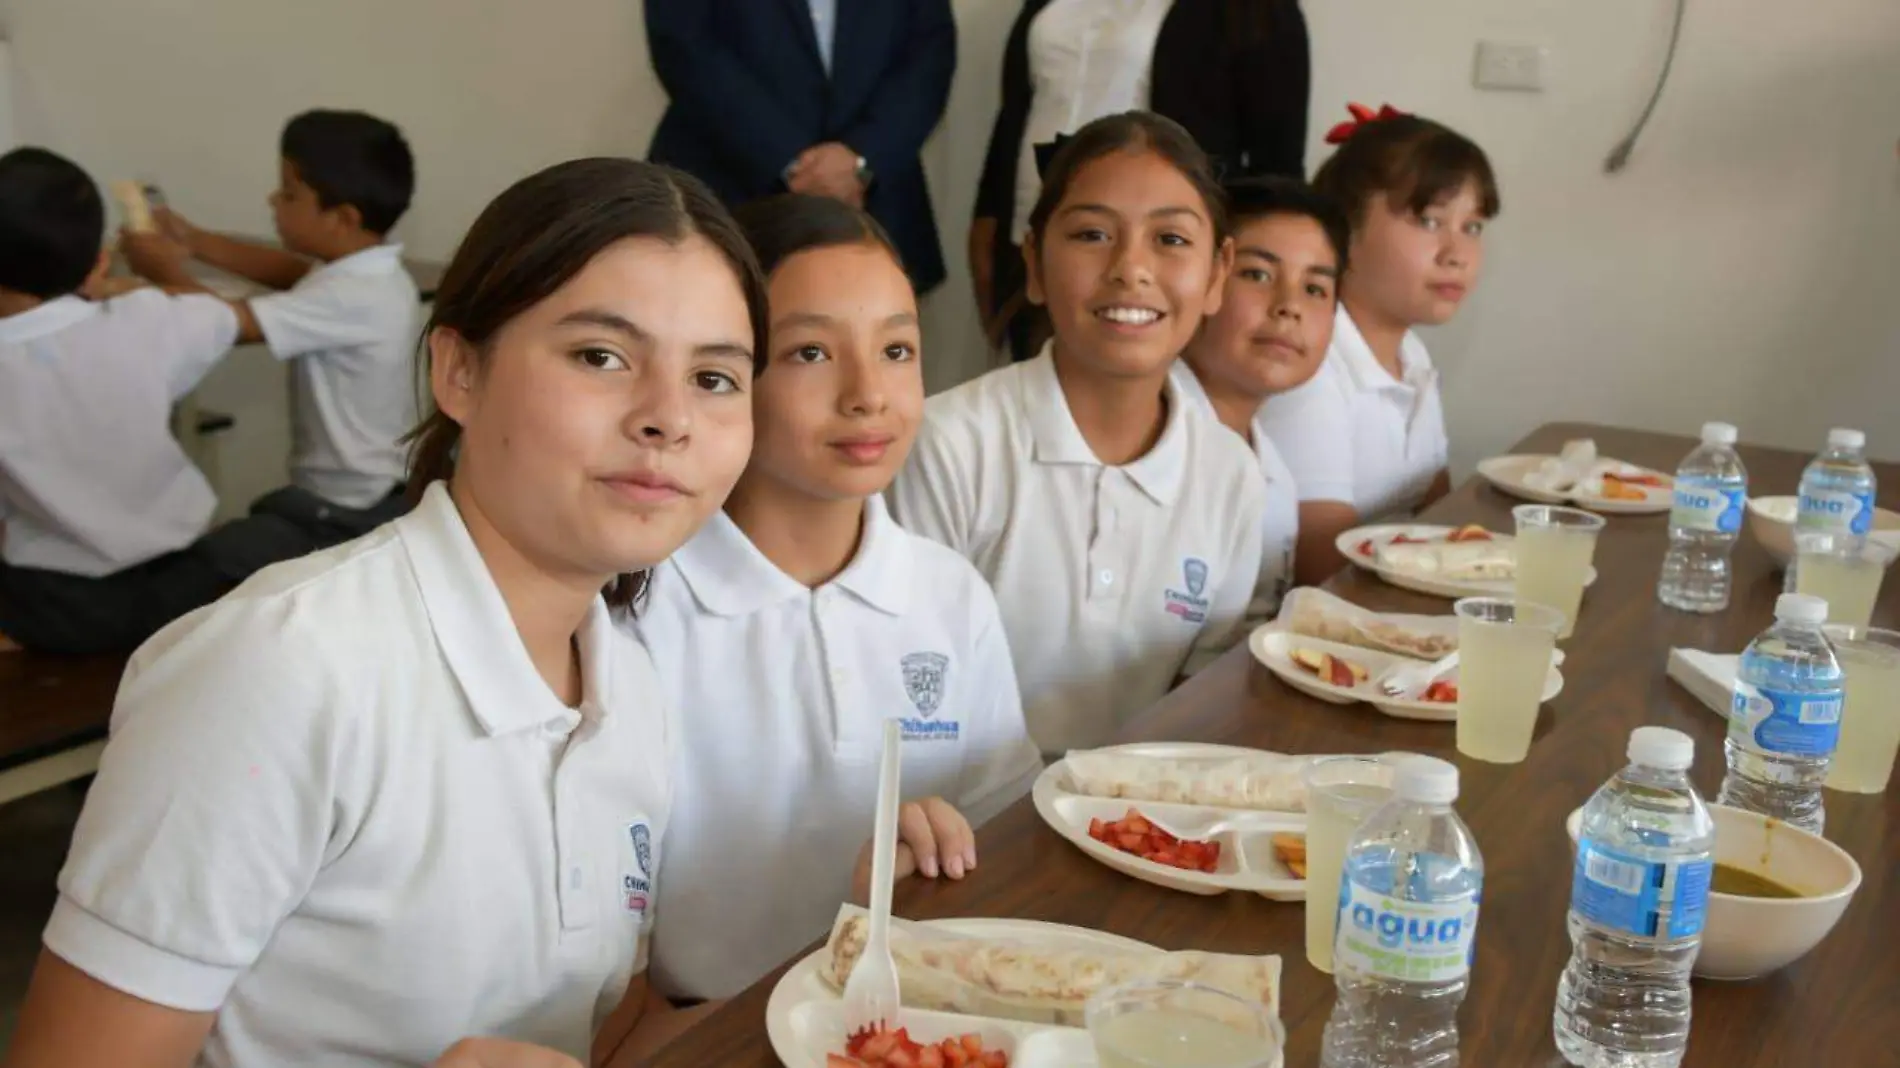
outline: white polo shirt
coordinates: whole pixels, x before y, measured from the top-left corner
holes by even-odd
[[[401,261],[401,245],[382,245],[315,267],[289,291],[252,298],[250,304],[270,349],[280,359],[296,361],[291,366],[291,482],[339,506],[362,509],[378,503],[406,476],[405,451],[398,441],[417,424],[416,365],[418,290]]]
[[[1410,330],[1404,336],[1399,354],[1403,376],[1396,379],[1381,366],[1342,303],[1337,312],[1334,338],[1319,372],[1301,388],[1269,398],[1259,418],[1292,472],[1302,501],[1338,501],[1351,503],[1367,522],[1411,514],[1448,461],[1448,442],[1437,375],[1423,342]]]
[[[1251,445],[1265,487],[1266,503],[1262,521],[1263,555],[1254,598],[1248,612],[1249,620],[1267,620],[1276,615],[1281,601],[1293,582],[1295,550],[1299,531],[1299,494],[1292,475],[1265,430],[1258,410],[1251,423]],[[1182,396],[1220,420],[1195,372],[1185,360],[1177,361],[1170,374]]]
[[[239,324],[228,304],[207,295],[173,296],[145,288],[101,304],[67,296],[0,320],[0,522],[7,524],[2,556],[8,564],[91,577],[105,576],[186,546],[202,533],[217,503],[212,489],[171,434],[170,421],[174,402],[189,393],[234,343]]]
[[[534,670],[497,589],[440,482],[412,514],[355,542],[264,570],[222,600],[171,625],[135,653],[119,692],[106,751],[79,822],[45,940],[49,950],[111,987],[164,1006],[219,1014],[198,1066],[269,1068],[298,1064],[358,1068],[427,1064],[462,1036],[489,1033],[557,1048],[586,1062],[592,1034],[638,969],[669,798],[666,726],[650,661],[595,601],[578,642],[586,695],[577,711],[560,703]]]
[[[992,593],[969,563],[943,547],[900,529],[877,497],[870,499],[858,554],[837,577],[813,591],[777,569],[722,512],[660,569],[636,626],[658,666],[669,706],[677,710],[678,765],[672,818],[673,842],[665,867],[652,960],[655,978],[669,994],[718,999],[737,993],[826,933],[850,891],[855,862],[873,827],[883,721],[896,716],[903,724],[902,794],[909,800],[941,795],[978,825],[1027,792],[1042,764],[1027,732],[1007,642]]]
[[[1256,462],[1242,440],[1168,384],[1168,421],[1155,447],[1133,463],[1111,468],[1097,458],[1075,424],[1046,347],[1041,356],[987,374],[932,398],[908,464],[889,492],[893,513],[906,528],[950,546],[975,564],[995,590],[1013,653],[1030,731],[1045,754],[1105,744],[1121,725],[1164,695],[1178,676],[1198,670],[1242,637],[1244,617],[1259,571],[1265,492]]]

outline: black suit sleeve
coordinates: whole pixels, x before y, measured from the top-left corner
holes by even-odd
[[[1026,126],[1032,95],[1029,73],[1028,46],[1029,26],[1043,4],[1035,0],[1026,0],[1006,42],[1002,68],[1002,98],[986,154],[973,214],[977,218],[997,219],[1000,228],[1012,222],[1019,153]]]
[[[713,5],[699,0],[650,0],[645,5],[645,21],[652,64],[673,105],[746,179],[747,186],[769,187],[808,145],[802,142],[798,127],[784,112],[772,90],[724,46],[714,24]]]
[[[944,115],[957,62],[957,32],[949,0],[912,0],[905,39],[886,52],[886,64],[867,110],[839,139],[865,158],[875,174],[892,174],[916,164],[924,143]]]

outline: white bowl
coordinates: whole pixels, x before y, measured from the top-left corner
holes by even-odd
[[[1861,883],[1861,870],[1849,854],[1821,837],[1756,813],[1714,804],[1708,806],[1716,826],[1715,861],[1766,877],[1805,895],[1794,899],[1754,898],[1715,892],[1710,893],[1703,940],[1692,974],[1707,979],[1736,980],[1757,978],[1789,965],[1817,946],[1835,926]],[[1577,840],[1582,812],[1579,807],[1565,822],[1573,844]]]
[[[1784,569],[1794,556],[1793,528],[1798,498],[1791,496],[1750,497],[1747,502],[1748,527],[1755,538]],[[1900,513],[1877,507],[1874,522],[1874,537],[1900,552]]]

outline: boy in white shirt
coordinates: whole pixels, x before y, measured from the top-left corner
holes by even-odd
[[[149,288],[95,304],[79,294],[103,275],[104,206],[95,184],[77,165],[44,149],[22,148],[0,156],[0,631],[28,649],[61,653],[126,652],[171,620],[222,595],[265,559],[246,562],[221,551],[232,539],[200,543],[215,504],[213,491],[170,433],[171,408],[232,348],[238,319],[224,303],[208,296],[170,296]]]
[[[789,194],[745,206],[737,215],[769,275],[771,317],[766,368],[754,383],[755,445],[752,460],[720,515],[661,567],[637,623],[679,720],[672,850],[663,866],[653,958],[656,980],[669,995],[722,999],[737,993],[826,932],[840,905],[866,877],[862,847],[874,817],[882,724],[894,716],[903,724],[903,809],[898,870],[961,878],[977,860],[971,829],[1026,793],[1042,765],[1026,728],[1005,632],[992,593],[974,567],[949,549],[899,528],[878,496],[904,462],[924,407],[916,300],[888,240],[868,214],[834,199]]]
[[[416,421],[414,362],[419,293],[401,261],[402,246],[385,240],[412,201],[415,164],[398,128],[366,113],[317,110],[296,116],[285,126],[280,143],[280,186],[269,197],[281,249],[249,244],[199,229],[168,210],[157,212],[163,233],[122,235],[126,258],[137,272],[173,290],[199,288],[185,267],[190,256],[278,291],[235,304],[241,342],[262,342],[291,366],[291,485],[260,498],[251,512],[287,521],[305,536],[305,552],[359,536],[405,511],[403,438]]]
[[[1293,581],[1296,544],[1299,532],[1299,494],[1293,476],[1262,424],[1261,407],[1268,397],[1300,387],[1318,371],[1331,343],[1339,282],[1345,270],[1350,229],[1343,213],[1333,201],[1295,179],[1271,177],[1240,180],[1227,186],[1228,210],[1235,235],[1235,264],[1219,311],[1207,318],[1172,373],[1178,387],[1250,444],[1259,462],[1268,500],[1263,519],[1263,562],[1249,619],[1271,618]]]
[[[1483,230],[1500,209],[1495,175],[1481,147],[1430,119],[1390,111],[1333,129],[1327,140],[1342,146],[1316,173],[1313,186],[1339,203],[1350,220],[1352,270],[1342,281],[1332,347],[1319,373],[1303,387],[1268,400],[1261,421],[1294,473],[1302,503],[1296,572],[1300,584],[1318,584],[1345,563],[1336,546],[1338,535],[1360,523],[1410,515],[1449,492],[1448,443],[1437,372],[1415,327],[1448,322],[1476,282],[1483,259]]]

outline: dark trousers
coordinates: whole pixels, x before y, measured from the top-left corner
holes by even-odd
[[[105,576],[89,577],[56,571],[0,565],[0,632],[31,651],[82,654],[129,652],[172,621],[216,600],[264,567],[354,539],[407,512],[404,487],[400,486],[370,509],[343,509],[296,487],[285,487],[259,498],[246,517],[219,526],[184,548]]]

